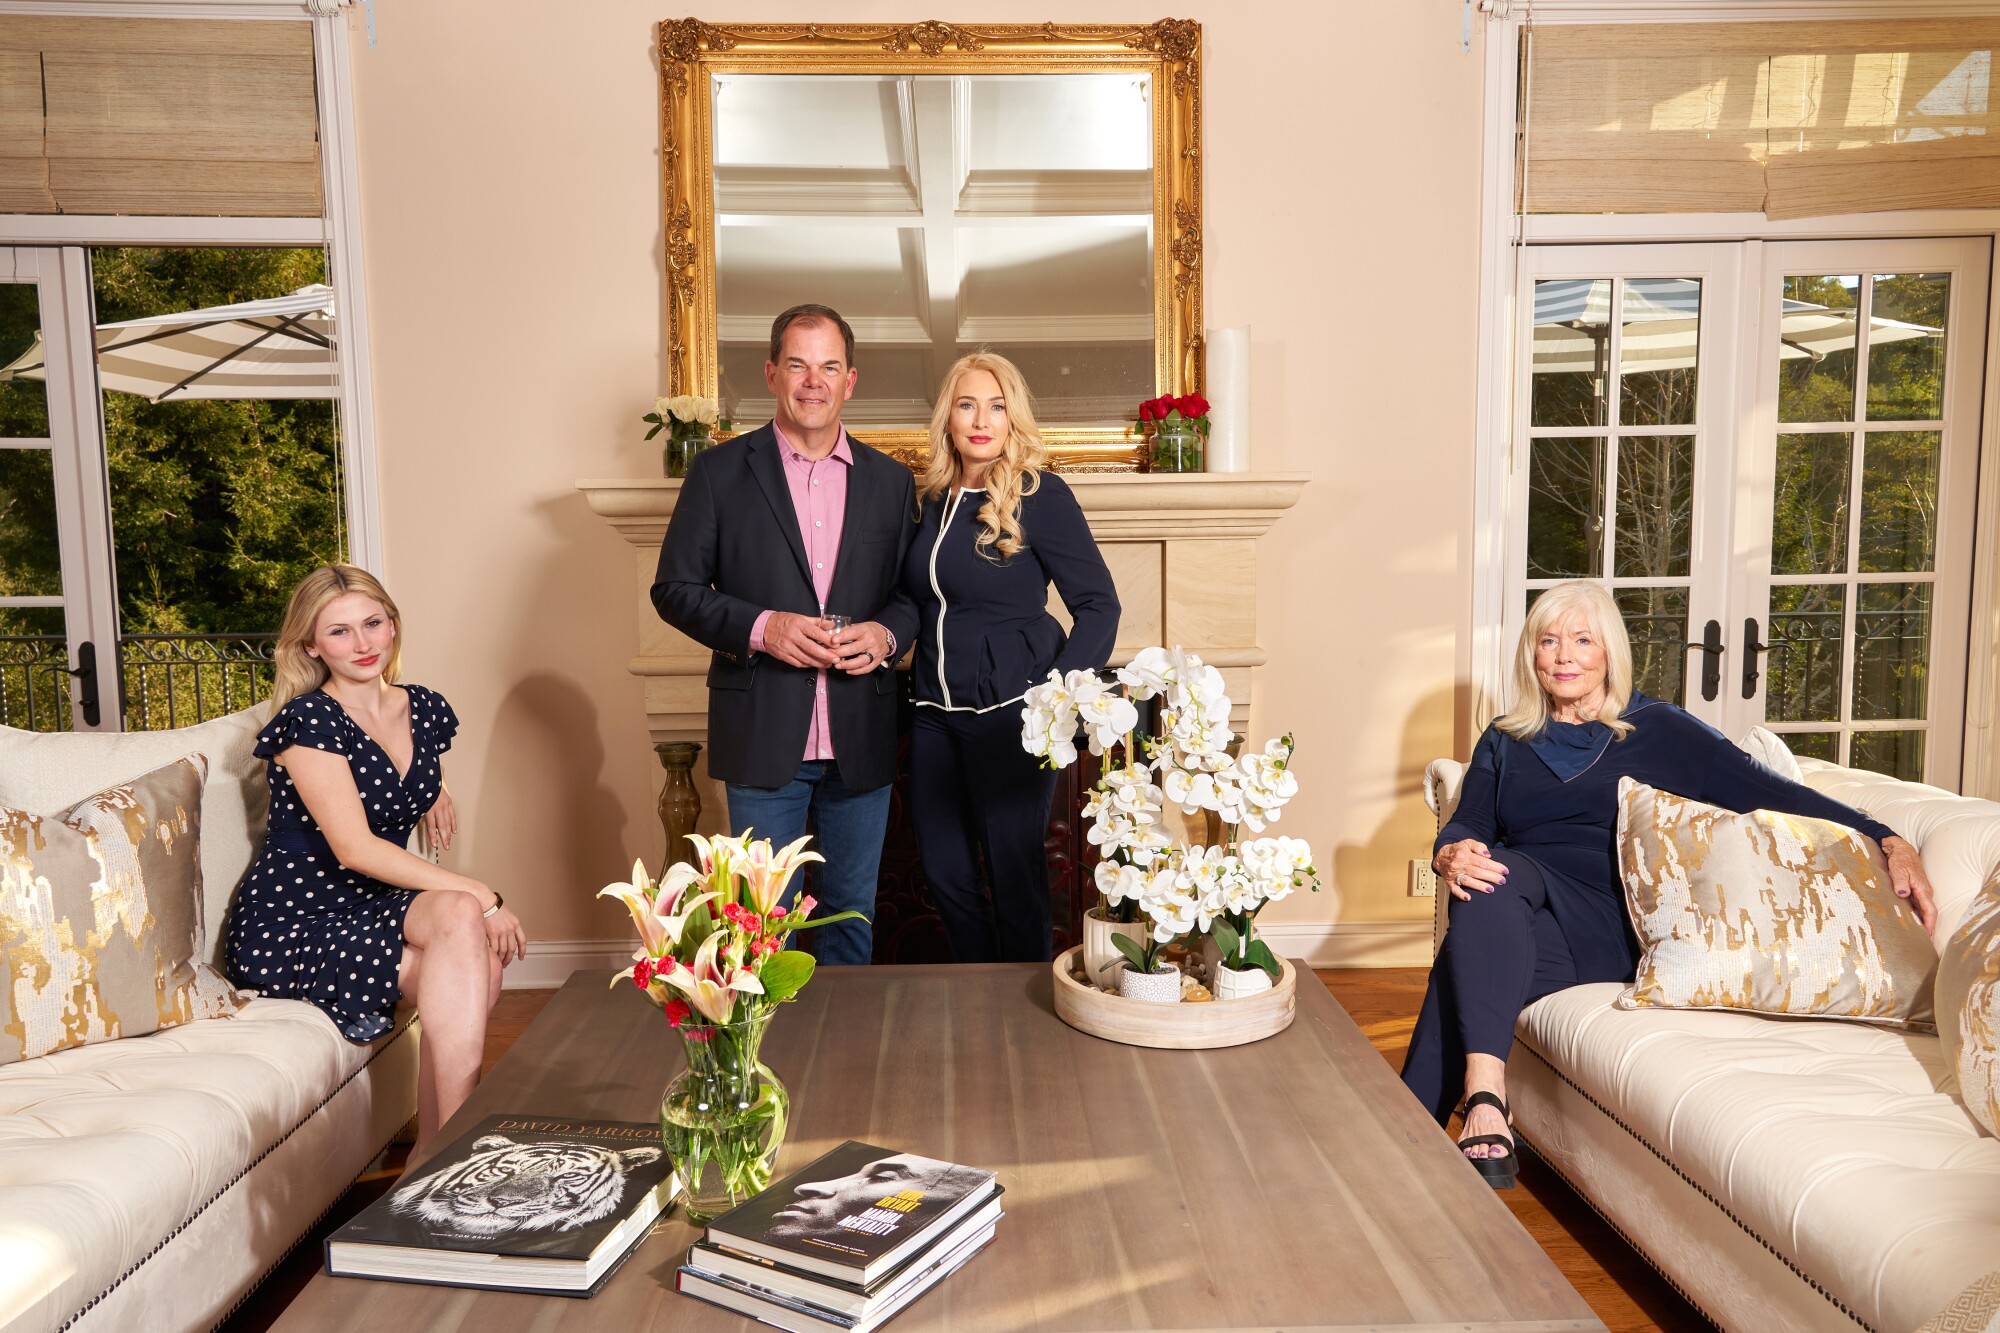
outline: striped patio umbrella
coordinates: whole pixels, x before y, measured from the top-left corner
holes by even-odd
[[[166,314],[98,326],[95,335],[101,388],[139,395],[155,402],[188,399],[288,399],[337,397],[333,288],[314,283],[283,297]],[[0,380],[46,378],[39,333],[24,354],[0,370]]]

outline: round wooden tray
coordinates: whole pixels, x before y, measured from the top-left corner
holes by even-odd
[[[1132,1000],[1091,987],[1081,979],[1081,945],[1062,952],[1053,962],[1055,1011],[1066,1023],[1089,1034],[1125,1044],[1168,1049],[1200,1049],[1232,1046],[1259,1040],[1284,1030],[1293,1021],[1295,1010],[1295,974],[1290,962],[1280,958],[1281,975],[1271,990],[1244,999],[1176,1004],[1158,1004]]]

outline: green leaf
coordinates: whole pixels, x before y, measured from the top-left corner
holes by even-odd
[[[1111,937],[1111,943],[1134,969],[1142,971],[1147,970],[1144,946],[1139,942],[1126,935],[1116,934]]]
[[[1262,939],[1253,939],[1246,954],[1249,963],[1264,970],[1275,980],[1280,979],[1282,970],[1279,961]]]
[[[809,919],[800,923],[797,929],[808,929],[831,923],[849,919],[868,920],[866,916],[856,911],[848,910],[833,915]]]
[[[1217,945],[1225,959],[1234,959],[1240,947],[1240,937],[1225,918],[1218,917],[1212,922],[1209,932],[1210,937]]]
[[[770,955],[765,961],[759,973],[767,998],[774,1002],[788,1001],[805,986],[816,970],[816,961],[810,954],[796,950],[782,950]]]

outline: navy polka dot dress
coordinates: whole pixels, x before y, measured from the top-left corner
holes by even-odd
[[[325,1010],[349,1040],[366,1043],[391,1030],[393,1009],[400,996],[397,974],[403,950],[404,917],[417,895],[350,870],[338,862],[283,766],[269,765],[269,827],[265,846],[236,898],[228,934],[229,971],[237,984],[268,996],[306,1000]],[[399,775],[387,755],[330,695],[319,689],[290,701],[259,734],[254,753],[267,759],[294,745],[312,746],[347,758],[373,833],[401,848],[442,791],[440,756],[449,748],[458,720],[443,697],[421,686],[407,684],[413,741],[409,772]]]

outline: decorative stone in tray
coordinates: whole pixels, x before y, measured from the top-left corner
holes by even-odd
[[[1198,1049],[1224,1047],[1255,1041],[1284,1030],[1293,1020],[1295,1009],[1295,972],[1289,960],[1280,959],[1281,975],[1270,990],[1246,998],[1204,1003],[1147,1003],[1100,990],[1083,980],[1081,945],[1062,952],[1053,962],[1055,1011],[1068,1024],[1091,1035],[1126,1044],[1169,1049]]]

